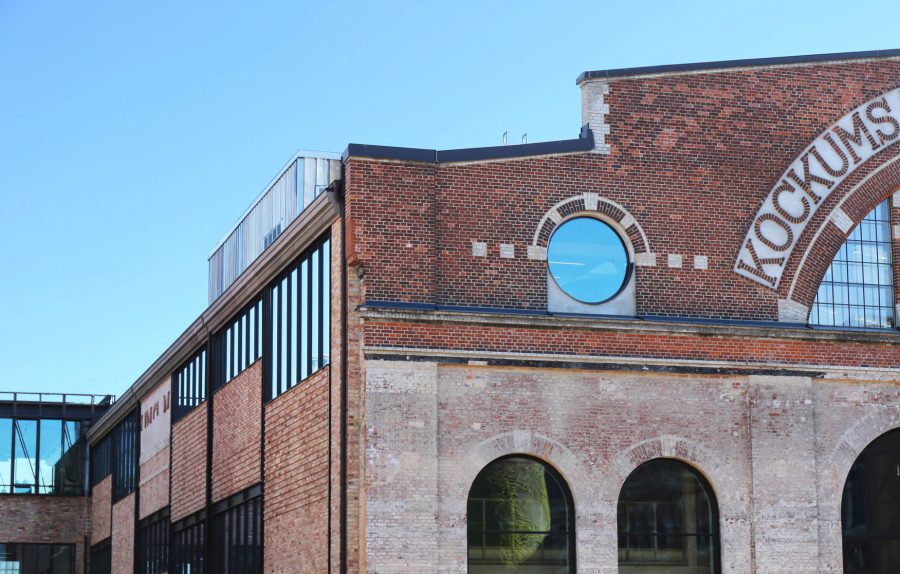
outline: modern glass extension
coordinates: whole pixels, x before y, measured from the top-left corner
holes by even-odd
[[[474,481],[469,494],[467,509],[468,533],[468,574],[516,573],[521,574],[567,574],[575,572],[574,532],[574,510],[570,494],[561,477],[550,467],[534,459],[523,457],[510,457],[497,460],[485,467]]]
[[[892,272],[891,231],[888,200],[886,200],[869,213],[852,232],[840,249],[825,274],[810,313],[809,321],[811,325],[889,329],[895,326]]]

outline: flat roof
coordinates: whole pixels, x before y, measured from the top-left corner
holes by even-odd
[[[588,71],[582,72],[576,80],[577,84],[594,79],[607,79],[671,73],[680,73],[739,68],[820,63],[879,58],[900,57],[900,49],[890,49],[888,50],[878,50],[822,54],[761,58],[732,60],[624,68]]]

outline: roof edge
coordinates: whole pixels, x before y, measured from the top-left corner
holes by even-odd
[[[684,73],[698,71],[707,71],[740,68],[833,62],[879,58],[900,57],[900,49],[891,49],[887,50],[878,50],[776,57],[744,59],[665,65],[599,70],[582,72],[576,80],[576,84],[595,79],[608,79],[671,73]]]
[[[346,162],[351,157],[362,157],[378,159],[387,159],[438,164],[446,163],[508,159],[540,155],[571,153],[589,151],[594,148],[594,133],[585,125],[576,139],[497,146],[443,150],[372,145],[350,143],[342,155],[342,161]]]

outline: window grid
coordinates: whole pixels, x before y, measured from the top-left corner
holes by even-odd
[[[326,236],[308,249],[270,288],[267,313],[267,336],[271,338],[266,347],[271,350],[268,372],[267,398],[272,399],[292,388],[318,370],[329,364],[330,334],[330,239]]]
[[[0,417],[0,494],[10,494],[78,495],[84,493],[84,442],[82,438],[82,422],[57,418]]]
[[[204,574],[205,536],[206,526],[203,520],[175,532],[172,538],[172,556],[173,574]]]
[[[213,367],[212,390],[217,390],[236,377],[262,357],[262,327],[263,305],[261,297],[242,311],[221,330],[215,336],[213,343]]]
[[[811,325],[889,329],[895,327],[890,219],[887,199],[870,212],[853,231],[838,252],[825,274],[812,307],[809,321]]]
[[[137,573],[142,574],[159,574],[168,571],[170,518],[168,507],[142,520],[139,526],[137,552]]]
[[[93,546],[90,552],[90,574],[111,574],[111,547],[110,540],[108,539]]]
[[[262,498],[258,496],[247,501],[232,507],[214,516],[211,521],[211,570],[219,574],[240,574],[260,571],[262,564]]]
[[[176,372],[173,376],[173,385],[176,391],[173,412],[173,424],[196,407],[204,402],[206,398],[206,346],[199,350],[185,363]]]
[[[139,411],[135,410],[120,422],[112,432],[113,440],[113,474],[112,493],[113,503],[135,491],[138,460],[138,421]]]

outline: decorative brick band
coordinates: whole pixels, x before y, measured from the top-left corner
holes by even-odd
[[[547,247],[553,231],[565,220],[581,214],[600,214],[606,219],[611,220],[618,224],[631,241],[636,260],[646,262],[652,259],[655,265],[655,257],[650,251],[650,245],[646,234],[636,219],[620,204],[591,192],[568,197],[556,204],[547,211],[540,221],[533,237],[532,244],[528,247],[527,254],[529,259],[545,260]]]

